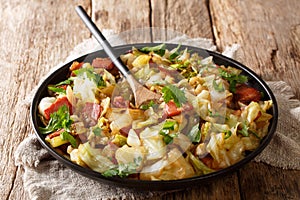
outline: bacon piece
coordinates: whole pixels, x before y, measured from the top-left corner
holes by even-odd
[[[113,63],[110,58],[95,58],[92,63],[92,66],[95,68],[103,68],[108,71],[115,76],[116,75],[118,74],[118,70]]]
[[[120,130],[120,134],[126,137],[127,137],[129,132],[132,127],[132,125],[128,125],[130,126],[122,127]]]
[[[243,103],[247,105],[252,101],[259,102],[261,98],[261,93],[259,91],[252,87],[248,86],[244,84],[240,85],[236,88],[236,91],[234,95],[235,100]]]
[[[126,100],[121,96],[116,96],[113,100],[113,104],[112,102],[113,106],[115,106],[117,108],[129,108],[130,104],[131,103],[127,100]]]
[[[47,135],[47,138],[51,139],[57,136],[59,136],[63,131],[64,133],[64,129],[59,129],[61,130],[58,130],[52,133]]]
[[[87,102],[86,103],[82,111],[82,115],[83,115],[85,120],[88,125],[92,126],[97,124],[97,121],[103,109],[102,108],[99,104]]]
[[[51,104],[52,105],[48,107],[48,108],[44,110],[44,115],[46,120],[49,120],[50,118],[50,114],[51,114],[57,111],[61,106],[65,105],[69,107],[70,113],[72,113],[72,106],[68,100],[66,96],[63,97],[59,98],[55,100],[55,102]]]

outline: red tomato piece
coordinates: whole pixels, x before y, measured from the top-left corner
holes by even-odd
[[[65,105],[69,107],[70,113],[72,113],[72,106],[68,100],[67,97],[62,97],[57,99],[56,99],[54,103],[50,104],[52,105],[48,107],[48,108],[44,110],[45,118],[47,120],[51,119],[50,118],[50,114],[51,114],[57,111],[61,106]]]
[[[168,117],[175,116],[181,114],[181,109],[179,108],[177,108],[176,104],[172,101],[170,101],[165,105],[165,109],[164,107],[166,113]]]

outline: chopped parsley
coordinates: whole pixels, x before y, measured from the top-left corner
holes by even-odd
[[[169,120],[165,122],[163,126],[162,130],[160,130],[159,134],[163,136],[163,141],[164,139],[165,144],[169,144],[173,142],[173,138],[177,137],[177,134],[175,133],[171,133],[171,131],[175,130],[175,125],[176,127],[177,123],[176,121],[171,121]]]
[[[158,105],[156,104],[155,103],[152,99],[150,102],[146,104],[142,104],[140,107],[140,109],[145,110],[149,109],[150,107],[154,107]]]
[[[71,130],[70,129],[73,122],[70,117],[69,109],[66,105],[62,105],[56,112],[50,114],[50,119],[48,124],[45,128],[41,127],[39,127],[39,131],[40,130],[42,134],[49,134],[62,129],[63,130],[65,130],[60,133],[60,137],[63,139],[61,140],[66,140],[70,142],[73,147],[75,147],[77,146],[77,142],[75,138],[70,134]]]
[[[165,44],[160,44],[162,45],[159,45],[151,47],[144,47],[138,50],[140,51],[140,52],[148,54],[148,53],[153,52],[161,56],[163,56],[165,53],[166,48]]]
[[[194,143],[199,143],[201,139],[201,131],[199,129],[199,124],[196,124],[196,125],[192,127],[191,131],[187,134],[188,138]]]
[[[213,80],[213,87],[216,91],[220,92],[224,92],[225,90],[225,89],[222,82],[219,83],[219,84],[215,81],[217,80]]]
[[[181,45],[179,44],[174,50],[173,48],[171,55],[169,57],[170,60],[174,60],[175,58],[179,56],[178,50],[180,49]]]
[[[233,133],[229,130],[228,130],[224,132],[225,136],[224,139],[228,139],[232,134]]]
[[[61,136],[62,140],[66,140],[66,141],[70,142],[70,143],[73,147],[77,147],[77,142],[75,138],[69,133],[66,131],[64,131],[60,133],[60,138]]]
[[[244,136],[245,137],[249,137],[250,134],[254,135],[256,138],[261,139],[258,134],[253,131],[249,129],[249,127],[246,122],[246,121],[242,123],[242,125],[241,123],[242,129],[238,130],[238,133]]]
[[[60,94],[66,94],[66,90],[63,88],[58,87],[48,86],[48,89],[53,92]]]
[[[106,85],[106,84],[101,75],[98,74],[93,71],[93,68],[81,68],[77,70],[74,70],[73,73],[78,76],[83,74],[86,73],[87,78],[88,78],[96,83],[97,87],[105,87]]]
[[[64,95],[66,94],[66,90],[63,88],[59,86],[68,85],[72,84],[73,80],[73,77],[72,77],[68,79],[58,83],[58,84],[53,85],[49,85],[48,87],[48,91],[49,90],[56,93],[60,94],[64,94]]]
[[[173,100],[176,105],[176,107],[181,107],[182,105],[183,104],[187,102],[187,99],[183,91],[181,90],[177,87],[173,85],[167,85],[162,88],[163,98],[166,103],[167,103],[171,100]]]
[[[41,127],[39,127],[39,131],[40,130],[42,134],[47,134],[51,133],[60,129],[63,129],[67,131],[70,131],[70,128],[73,121],[72,121],[70,117],[69,109],[66,105],[62,105],[56,112],[50,114],[50,119],[48,124],[45,128]]]
[[[97,128],[96,126],[93,130],[94,135],[97,136],[101,136],[102,129],[101,128],[97,126]]]
[[[138,167],[141,163],[142,162],[142,158],[140,157],[136,158],[135,158],[133,163],[124,164],[120,164],[102,173],[103,176],[108,177],[118,176],[122,178],[129,176],[131,174],[137,173],[137,169]]]
[[[68,78],[68,79],[57,84],[54,86],[68,85],[69,85],[73,82],[73,78],[71,77],[72,78]]]
[[[221,68],[219,68],[219,74],[221,77],[229,82],[229,90],[234,93],[236,92],[236,85],[239,83],[244,83],[248,81],[248,77],[243,75],[239,75],[237,74],[231,73]]]
[[[238,130],[238,134],[239,133],[245,137],[248,137],[249,135],[249,130],[248,132],[249,127],[247,126],[246,122],[244,122],[241,124],[242,128],[241,130]]]

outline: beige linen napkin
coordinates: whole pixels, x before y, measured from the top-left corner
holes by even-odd
[[[165,192],[138,191],[112,186],[89,179],[67,168],[51,157],[51,155],[42,147],[33,133],[30,133],[28,137],[20,143],[15,153],[15,162],[17,166],[22,166],[25,170],[23,179],[25,191],[28,193],[30,199],[124,199],[148,199],[155,196],[162,196]],[[274,93],[278,102],[279,110],[279,121],[277,130],[271,142],[261,154],[255,158],[255,161],[262,162],[285,169],[295,169],[300,170],[300,137],[298,133],[300,129],[300,103],[297,99],[293,99],[293,94],[291,88],[284,82],[267,82]],[[184,35],[167,41],[171,43],[180,43],[205,48],[211,50],[217,50],[210,39],[196,38],[191,39]],[[98,45],[94,39],[88,39],[74,48],[74,51],[70,53],[69,61],[83,54],[94,51]],[[104,31],[104,34],[113,45],[123,44],[122,39],[108,31]],[[224,54],[229,57],[233,57],[239,46],[235,44],[230,47],[226,48]],[[23,103],[28,106],[35,91],[34,89],[32,93]]]

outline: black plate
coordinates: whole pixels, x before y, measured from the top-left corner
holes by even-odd
[[[278,110],[276,100],[272,92],[265,82],[260,78],[251,70],[240,63],[234,60],[217,53],[195,47],[182,45],[181,48],[183,49],[187,48],[193,52],[197,52],[201,57],[213,56],[214,62],[219,65],[231,66],[243,70],[243,74],[249,77],[249,85],[264,93],[263,100],[273,100],[273,106],[268,112],[274,116],[271,120],[268,133],[262,141],[260,145],[257,149],[250,153],[242,160],[231,166],[213,173],[208,174],[191,178],[167,181],[155,181],[133,180],[124,178],[112,177],[104,177],[99,173],[89,169],[79,166],[58,153],[45,141],[45,135],[40,134],[38,127],[43,125],[38,115],[38,105],[41,99],[48,95],[47,88],[48,85],[58,83],[66,79],[69,74],[69,68],[73,61],[71,61],[55,71],[42,82],[37,91],[33,99],[31,107],[31,121],[36,134],[42,146],[48,150],[50,154],[66,166],[79,173],[90,178],[109,184],[141,190],[169,190],[182,189],[211,181],[217,178],[221,178],[230,173],[238,169],[247,163],[260,153],[269,143],[276,129],[278,117]],[[153,43],[140,43],[136,44],[125,45],[114,47],[115,51],[119,55],[123,54],[134,46],[138,48],[146,46],[154,46],[159,44]],[[93,59],[97,57],[107,57],[104,51],[102,50],[80,57],[75,61],[82,62],[92,62]],[[177,44],[166,44],[167,48],[170,49],[177,47]]]

